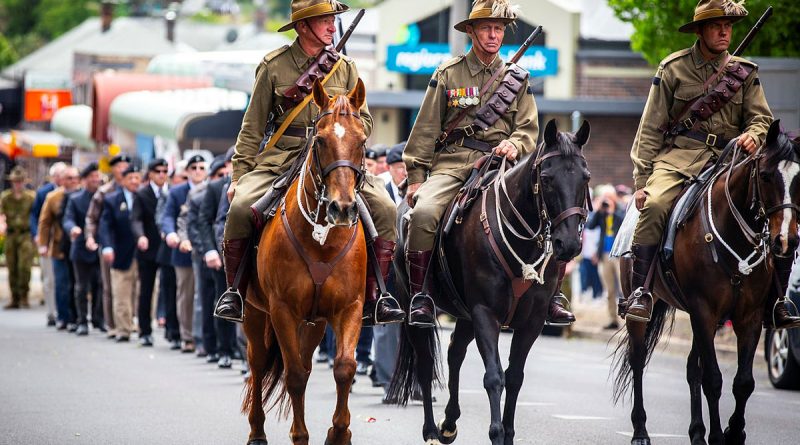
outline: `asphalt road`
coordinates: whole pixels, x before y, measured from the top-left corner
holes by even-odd
[[[242,383],[238,362],[232,370],[220,370],[198,358],[168,350],[158,330],[155,347],[146,349],[131,344],[115,344],[97,332],[81,338],[44,327],[44,311],[37,309],[0,312],[0,444],[245,444],[249,429],[246,418],[239,413]],[[626,444],[630,440],[629,404],[613,406],[609,381],[610,347],[601,341],[542,338],[535,344],[526,369],[526,377],[517,412],[517,444]],[[684,376],[684,352],[679,348],[657,353],[650,365],[645,384],[650,432],[656,443],[687,443],[689,395]],[[354,444],[421,444],[422,407],[418,404],[403,408],[381,405],[381,390],[372,388],[364,376],[355,384],[350,400]],[[759,357],[756,368],[757,386],[748,406],[748,439],[755,444],[795,444],[800,436],[800,392],[776,391],[768,383],[764,362]],[[488,402],[482,386],[483,366],[473,343],[462,372],[462,413],[457,444],[488,443]],[[307,417],[312,443],[322,443],[331,418],[335,397],[334,379],[325,364],[317,364],[312,374],[307,394]],[[735,370],[734,356],[721,357],[725,383],[721,406],[723,420],[731,414],[734,402],[729,387]],[[268,414],[267,430],[271,445],[288,443],[289,422]],[[441,418],[448,395],[440,390],[434,410]],[[508,351],[511,335],[501,335],[502,350]]]

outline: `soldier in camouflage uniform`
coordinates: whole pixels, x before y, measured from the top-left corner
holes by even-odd
[[[634,291],[628,299],[626,317],[635,321],[649,321],[653,302],[650,290],[645,288],[645,280],[659,246],[672,204],[682,189],[687,179],[700,173],[704,165],[718,157],[727,140],[739,137],[737,144],[749,154],[754,153],[763,143],[772,120],[772,115],[762,89],[755,64],[745,59],[729,55],[728,50],[733,24],[746,16],[747,12],[740,4],[725,0],[701,0],[696,7],[693,21],[681,27],[678,31],[697,34],[698,40],[692,47],[673,53],[661,62],[652,83],[649,95],[631,153],[634,165],[635,203],[641,214],[634,233],[632,249],[634,258],[632,284]],[[673,122],[690,117],[686,112],[687,105],[716,86],[717,81],[710,81],[706,90],[702,88],[709,79],[717,74],[726,60],[729,65],[737,62],[752,69],[740,88],[727,104],[707,119],[691,124],[690,128],[666,139],[664,129]],[[778,305],[775,315],[778,327],[783,327],[800,321],[797,317],[790,317],[783,305]],[[784,290],[792,263],[790,258],[782,265],[781,259],[776,259],[776,265],[786,278],[783,283]]]
[[[531,88],[526,80],[505,114],[487,131],[479,130],[447,145],[440,151],[434,151],[435,142],[464,109],[469,108],[454,132],[474,121],[478,110],[498,87],[504,76],[498,75],[492,86],[480,97],[480,90],[496,71],[507,69],[498,55],[506,27],[516,19],[515,8],[505,0],[477,0],[473,5],[469,18],[457,24],[454,28],[468,34],[474,45],[466,55],[458,56],[440,65],[433,75],[403,155],[408,174],[408,189],[406,197],[411,206],[407,252],[411,302],[409,323],[419,326],[434,326],[434,310],[432,298],[420,293],[430,260],[436,232],[444,212],[467,178],[475,162],[493,149],[512,160],[527,154],[535,149],[538,135],[538,114]],[[574,317],[554,298],[550,306],[548,321],[559,324],[574,322]]]
[[[256,70],[256,77],[252,98],[245,115],[235,148],[232,179],[227,195],[232,198],[225,228],[223,250],[229,291],[222,295],[215,309],[216,316],[234,321],[241,321],[243,315],[242,296],[246,295],[247,278],[244,274],[239,289],[232,289],[236,274],[246,253],[246,249],[253,232],[251,205],[265,194],[278,176],[287,171],[306,143],[306,129],[311,126],[320,109],[311,101],[305,106],[273,147],[261,150],[265,142],[265,126],[269,125],[278,128],[286,119],[293,107],[282,94],[290,89],[323,49],[332,43],[335,32],[334,15],[347,11],[348,7],[334,0],[292,0],[291,21],[278,31],[296,30],[298,37],[293,43],[267,54]],[[362,193],[369,206],[378,235],[373,244],[384,279],[388,274],[396,239],[395,223],[396,207],[386,191],[382,179],[366,173]],[[364,324],[379,323],[402,321],[405,315],[394,298],[377,298],[375,273],[370,266],[368,270],[366,299],[364,307]],[[342,55],[343,63],[324,85],[327,92],[333,95],[345,95],[356,86],[359,75],[353,60]],[[372,131],[372,118],[365,102],[359,112],[367,137]]]
[[[10,173],[9,178],[13,187],[0,193],[0,214],[6,222],[0,225],[5,227],[5,240],[4,249],[8,271],[9,286],[11,291],[11,302],[5,306],[5,309],[14,309],[24,307],[29,307],[28,297],[32,260],[35,253],[30,230],[29,217],[35,198],[35,193],[25,188],[25,184],[27,177],[25,170],[20,166],[16,166]]]

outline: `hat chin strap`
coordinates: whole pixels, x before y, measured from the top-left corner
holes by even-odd
[[[304,19],[301,21],[305,24],[309,31],[320,44],[322,44],[323,48],[329,44],[326,43],[315,33],[313,28],[308,20],[309,19]]]

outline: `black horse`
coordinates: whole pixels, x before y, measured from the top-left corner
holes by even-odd
[[[496,178],[463,214],[463,220],[438,241],[434,255],[440,259],[431,262],[427,285],[438,307],[458,318],[448,350],[449,384],[450,396],[442,423],[438,427],[434,421],[431,394],[433,382],[441,383],[440,353],[437,329],[405,325],[394,375],[387,395],[389,399],[403,405],[420,385],[424,404],[423,439],[428,443],[453,443],[457,434],[456,422],[461,415],[458,398],[459,372],[468,346],[475,338],[486,369],[484,385],[490,401],[491,417],[489,436],[493,445],[513,445],[516,402],[523,380],[523,370],[528,353],[544,325],[550,299],[556,290],[558,275],[556,261],[569,261],[581,250],[581,233],[585,219],[590,174],[582,150],[589,137],[590,127],[586,120],[575,134],[560,133],[552,119],[546,126],[543,142],[534,153],[506,172],[504,161]],[[498,338],[502,324],[514,329],[508,368],[503,373],[498,348]],[[395,264],[397,275],[399,296],[406,306],[409,302],[407,274],[403,249],[399,249]],[[399,244],[404,245],[407,228],[402,215],[409,208],[403,203],[398,211]],[[504,413],[501,419],[500,399],[504,387],[507,391]],[[452,285],[445,284],[445,270],[449,270]]]

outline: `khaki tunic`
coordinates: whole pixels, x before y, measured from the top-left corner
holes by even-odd
[[[252,234],[251,212],[250,206],[267,192],[275,179],[289,168],[305,143],[305,138],[290,136],[282,136],[275,146],[259,153],[259,148],[265,136],[265,129],[270,113],[279,105],[284,105],[283,92],[291,88],[313,60],[300,47],[299,41],[295,40],[290,46],[285,46],[268,54],[257,68],[254,88],[251,101],[245,114],[237,141],[233,162],[232,180],[237,182],[226,222],[224,238],[228,240],[246,238]],[[395,239],[395,225],[396,207],[386,191],[381,180],[368,175],[362,193],[370,208],[379,236],[391,240]],[[353,59],[342,56],[344,61],[324,86],[329,95],[343,95],[355,88],[359,75]],[[319,112],[319,108],[311,100],[291,123],[291,127],[309,127]],[[372,128],[372,119],[366,102],[359,111],[366,136],[370,135]],[[286,106],[283,114],[276,117],[275,126],[276,130],[291,111],[291,107]]]
[[[727,56],[727,51],[709,61],[703,59],[698,42],[692,47],[679,51],[665,58],[658,67],[631,152],[634,169],[633,176],[636,189],[644,189],[648,195],[635,231],[633,242],[639,245],[650,245],[659,243],[673,202],[681,190],[686,179],[699,173],[707,162],[720,154],[721,150],[685,136],[676,137],[669,150],[665,148],[663,132],[659,128],[673,120],[689,102],[709,92],[718,82],[712,82],[708,89],[703,90],[703,86],[708,79],[715,74]],[[756,68],[744,82],[741,88],[725,106],[707,120],[699,123],[695,129],[730,140],[744,133],[749,133],[760,147],[773,119],[757,74],[757,66],[751,62],[738,57],[732,57],[731,62],[739,62]]]
[[[35,252],[31,236],[29,221],[29,216],[35,200],[35,193],[29,190],[24,190],[19,198],[14,195],[13,190],[8,189],[0,193],[0,214],[5,215],[7,228],[4,250],[8,272],[8,277],[13,303],[27,303],[32,262]]]
[[[459,56],[442,64],[433,75],[403,155],[407,170],[409,184],[423,183],[415,194],[416,202],[411,212],[408,240],[408,250],[426,251],[432,249],[436,230],[446,208],[468,176],[473,164],[486,153],[454,144],[437,153],[433,151],[435,141],[463,109],[450,105],[447,95],[447,90],[476,87],[480,90],[497,69],[505,69],[503,61],[498,57],[488,66],[484,65],[472,50],[465,55]],[[515,146],[521,157],[533,151],[538,137],[538,114],[534,98],[526,80],[506,113],[488,131],[476,131],[473,138],[495,145],[507,139]],[[473,122],[477,112],[491,97],[503,78],[502,73],[480,99],[480,104],[471,108],[458,126],[466,126]]]

